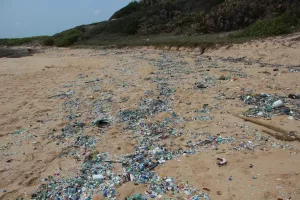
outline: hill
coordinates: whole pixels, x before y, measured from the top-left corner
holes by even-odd
[[[123,8],[113,14],[108,21],[79,26],[54,35],[53,38],[47,38],[44,45],[68,46],[76,42],[83,44],[106,44],[105,41],[109,44],[113,44],[117,41],[124,40],[124,35],[127,38],[132,35],[141,37],[144,36],[150,37],[152,35],[178,35],[191,36],[240,30],[245,29],[234,36],[246,37],[269,36],[284,34],[294,31],[299,27],[300,11],[300,2],[297,0],[143,0],[141,1],[133,1]]]

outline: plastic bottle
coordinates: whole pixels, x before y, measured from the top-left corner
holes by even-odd
[[[283,104],[282,100],[278,100],[274,102],[272,106],[272,108],[277,108],[283,106]]]

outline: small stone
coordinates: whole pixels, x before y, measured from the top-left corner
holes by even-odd
[[[217,191],[217,195],[222,195],[222,192],[221,191]]]
[[[300,95],[293,94],[289,94],[288,97],[292,99],[300,99]]]
[[[96,97],[92,96],[89,96],[88,99],[90,100],[92,100]]]
[[[219,80],[226,80],[226,78],[223,74],[222,76],[220,76]]]

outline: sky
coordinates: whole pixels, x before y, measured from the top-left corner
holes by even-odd
[[[88,24],[101,21],[108,20],[114,12],[127,5],[132,0],[0,0],[0,38],[6,38],[27,37],[43,35],[52,35],[67,29],[84,24]]]

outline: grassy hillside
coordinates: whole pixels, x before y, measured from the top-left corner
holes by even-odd
[[[120,44],[120,41],[132,41],[133,38],[140,38],[145,37],[158,38],[162,35],[175,36],[193,36],[226,32],[230,31],[243,30],[238,32],[234,37],[263,37],[289,33],[293,31],[297,31],[299,27],[300,11],[300,0],[142,0],[132,2],[112,15],[110,20],[92,24],[79,26],[74,28],[57,34],[49,38],[38,38],[39,42],[45,45],[68,46],[75,43],[84,44]],[[36,38],[16,40],[0,40],[0,44],[10,45],[15,44],[19,45],[30,40],[36,40]],[[129,37],[134,35],[136,37]]]

